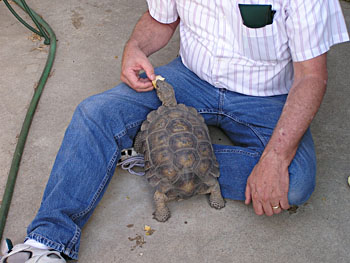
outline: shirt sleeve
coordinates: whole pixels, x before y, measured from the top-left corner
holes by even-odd
[[[169,24],[174,22],[178,19],[178,15],[176,5],[176,0],[147,0],[149,11],[151,16],[156,20],[161,23]]]
[[[328,51],[332,45],[343,42],[349,41],[349,37],[344,18],[339,2],[339,0],[292,0],[287,12],[286,28],[289,40],[289,45],[293,61],[297,62],[307,60],[318,56]]]

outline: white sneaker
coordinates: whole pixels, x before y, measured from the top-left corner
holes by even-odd
[[[142,154],[137,153],[134,149],[135,148],[127,148],[129,149],[125,149],[121,150],[121,156],[118,162],[118,164],[119,164],[127,159],[131,158],[132,157],[140,156]]]
[[[135,148],[128,148],[130,149],[125,149],[121,151],[121,157],[116,166],[120,166],[123,170],[127,170],[130,173],[134,175],[143,176],[145,175],[145,173],[142,168],[143,168],[145,164],[144,157],[142,154],[137,153],[134,149]]]
[[[0,259],[0,263],[67,263],[60,254],[60,253],[54,250],[41,249],[33,247],[29,245],[23,244],[18,244],[12,248],[8,244],[8,252]]]

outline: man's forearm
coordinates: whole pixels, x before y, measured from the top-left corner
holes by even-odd
[[[301,139],[318,110],[326,90],[327,75],[326,58],[326,53],[315,58],[300,62],[294,62],[294,83],[289,93],[280,118],[268,143],[259,161],[252,171],[248,179],[245,193],[246,199],[245,203],[248,204],[252,201],[256,214],[261,215],[265,214],[270,216],[279,213],[284,209],[289,209],[288,193],[289,189],[289,175],[288,168],[294,157]]]
[[[326,90],[327,74],[305,74],[301,73],[295,80],[294,84],[290,91],[285,105],[283,111],[270,140],[264,151],[263,156],[267,154],[273,154],[288,165],[290,164],[297,150],[300,141],[317,112],[324,96]]]
[[[155,79],[154,69],[147,57],[165,46],[171,38],[179,22],[179,19],[171,24],[162,24],[152,18],[148,11],[147,11],[140,19],[136,25],[130,38],[126,44],[123,53],[121,74],[120,79],[130,87],[138,92],[146,92],[153,89],[152,81]],[[139,74],[142,69],[147,74],[147,78],[141,78]]]
[[[129,40],[126,46],[131,45],[135,45],[142,50],[147,57],[163,47],[168,43],[176,29],[179,22],[179,19],[173,23],[169,24],[163,24],[159,22],[152,18],[148,11],[140,18],[140,19],[137,23]]]

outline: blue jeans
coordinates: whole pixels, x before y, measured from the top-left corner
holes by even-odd
[[[75,259],[78,255],[81,234],[81,230],[102,197],[113,174],[122,149],[132,147],[134,138],[147,114],[161,105],[154,91],[139,94],[123,83],[116,87],[101,94],[95,95],[85,100],[78,106],[68,127],[47,184],[41,205],[36,217],[28,228],[28,237],[36,240]],[[279,118],[286,99],[286,95],[270,97],[252,97],[217,88],[200,79],[182,64],[181,58],[177,58],[169,64],[156,69],[156,74],[162,75],[174,87],[178,102],[194,107],[202,114],[207,124],[220,127],[236,146],[213,145],[220,166],[221,175],[219,181],[224,198],[243,200],[248,176],[259,159],[268,141]],[[314,147],[310,131],[306,131],[295,157],[289,168],[290,178],[288,198],[290,204],[302,204],[310,197],[315,185],[316,164]]]

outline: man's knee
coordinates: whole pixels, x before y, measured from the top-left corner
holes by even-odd
[[[315,165],[311,164],[303,169],[299,169],[299,171],[290,172],[290,183],[288,195],[289,205],[300,205],[305,203],[309,199],[315,188],[316,174],[316,169]]]
[[[123,90],[129,89],[125,83],[121,83],[114,89],[118,89],[118,92],[107,91],[99,94],[93,95],[87,98],[80,102],[75,111],[75,115],[78,115],[82,117],[97,120],[102,120],[106,118],[113,113],[114,116],[121,110],[127,106],[127,101],[126,97],[123,93]]]
[[[311,134],[309,129],[305,134],[300,144],[297,152],[289,168],[290,181],[289,186],[288,200],[290,205],[300,205],[306,202],[310,197],[315,188],[316,176],[316,158],[313,141]]]
[[[81,102],[79,104],[75,110],[73,117],[73,120],[97,120],[101,119],[101,115],[103,115],[104,108],[103,107],[103,100],[99,97],[102,95],[98,94],[100,95],[95,95],[87,98],[85,99]]]
[[[308,185],[297,188],[296,187],[289,190],[288,196],[288,200],[290,205],[301,205],[303,204],[309,199],[315,188],[315,184],[314,183],[312,184],[308,184]]]

